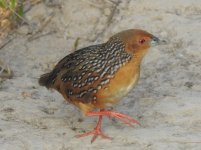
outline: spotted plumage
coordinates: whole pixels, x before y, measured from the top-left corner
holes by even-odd
[[[77,136],[78,137],[82,137],[90,135],[93,135],[91,142],[95,141],[98,135],[103,138],[112,139],[101,132],[101,127],[102,117],[107,116],[114,117],[129,125],[139,124],[137,121],[126,115],[113,111],[107,109],[107,107],[117,102],[131,90],[136,84],[139,78],[140,72],[140,64],[142,59],[150,47],[159,43],[160,39],[145,31],[137,29],[131,29],[129,30],[123,31],[113,36],[105,43],[91,46],[78,50],[62,59],[50,73],[42,75],[39,81],[40,85],[55,89],[61,93],[65,99],[79,108],[88,116],[97,116],[99,117],[97,125],[94,130]],[[100,109],[99,112],[92,111],[95,109]]]
[[[43,80],[44,78],[41,78],[40,83],[47,85],[48,88],[54,88],[61,92],[60,89],[65,86],[65,93],[69,101],[73,101],[72,100],[84,103],[90,103],[96,99],[96,95],[97,91],[107,85],[114,76],[114,75],[118,70],[122,66],[130,60],[133,56],[132,54],[128,54],[125,50],[125,46],[123,42],[117,37],[113,37],[107,42],[103,44],[95,45],[91,46],[78,50],[62,59],[55,67],[53,71],[48,74],[45,75],[45,77],[48,75],[49,78],[45,78],[47,80]]]

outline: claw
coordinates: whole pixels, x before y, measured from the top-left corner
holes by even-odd
[[[104,139],[109,139],[109,140],[113,139],[109,137],[102,132],[101,129],[102,116],[99,116],[99,119],[97,125],[94,129],[95,130],[85,133],[84,133],[80,135],[75,136],[78,138],[87,136],[92,135],[93,135],[92,140],[91,138],[91,143],[93,143],[96,139],[99,135],[100,136]]]
[[[102,137],[104,139],[111,139],[109,140],[113,139],[104,134],[101,130],[101,126],[102,118],[103,116],[114,117],[120,120],[126,124],[128,124],[128,125],[133,127],[133,124],[139,124],[140,126],[140,123],[129,116],[127,116],[127,115],[112,111],[100,110],[100,112],[89,112],[85,115],[90,116],[99,116],[98,122],[96,126],[93,131],[92,131],[79,135],[75,136],[78,138],[87,136],[92,135],[93,135],[92,140],[91,138],[91,143],[92,143],[96,140],[98,136]]]

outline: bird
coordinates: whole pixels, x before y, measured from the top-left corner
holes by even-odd
[[[46,87],[48,89],[54,89],[60,93],[64,98],[67,101],[77,107],[87,116],[97,116],[98,118],[97,125],[93,130],[76,136],[77,138],[92,135],[91,144],[100,136],[104,139],[112,139],[112,138],[103,133],[101,128],[103,116],[113,117],[131,126],[135,124],[141,124],[130,116],[108,109],[112,106],[117,103],[133,89],[139,80],[141,63],[143,58],[148,51],[150,47],[161,44],[161,40],[157,37],[146,31],[139,29],[128,29],[115,34],[109,38],[109,40],[101,44],[93,45],[77,50],[66,56],[57,63],[53,70],[48,73],[41,75],[39,79],[39,84]]]

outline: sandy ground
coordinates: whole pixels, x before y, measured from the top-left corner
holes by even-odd
[[[0,58],[9,64],[14,73],[13,78],[0,83],[0,150],[64,150],[107,149],[116,150],[120,149],[139,150],[201,150],[201,51],[201,0],[126,0],[112,2],[108,0],[82,0],[78,1],[70,0],[60,0],[58,1],[47,1],[34,6],[30,11],[26,13],[26,18],[31,24],[22,26],[12,36],[13,40],[0,50]],[[61,95],[54,91],[49,91],[43,87],[39,86],[37,81],[39,76],[43,73],[49,71],[55,64],[60,59],[74,50],[75,41],[78,41],[78,48],[106,41],[113,34],[129,28],[140,28],[148,31],[159,37],[168,41],[167,45],[153,48],[143,61],[140,81],[135,89],[116,106],[115,110],[129,115],[140,121],[142,125],[131,128],[116,120],[111,121],[105,117],[103,126],[104,132],[114,138],[112,141],[99,139],[93,144],[90,143],[91,137],[77,139],[74,136],[85,131],[92,130],[96,123],[96,118],[91,118],[85,117],[80,113],[78,109],[69,104],[64,101]]]

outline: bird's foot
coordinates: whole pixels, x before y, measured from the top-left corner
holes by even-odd
[[[124,114],[119,113],[114,111],[102,110],[99,112],[89,112],[88,111],[87,116],[105,116],[114,117],[120,120],[126,124],[130,125],[128,126],[133,126],[133,124],[137,124],[140,125],[140,123],[136,120],[131,117]]]
[[[78,138],[87,136],[92,135],[93,135],[92,140],[91,138],[91,143],[93,143],[96,139],[99,135],[100,136],[104,139],[111,139],[109,140],[113,139],[109,137],[102,132],[101,129],[102,116],[99,116],[98,122],[96,128],[95,126],[94,130],[90,131],[91,132],[84,133],[80,135],[75,136]]]
[[[92,135],[93,135],[92,140],[91,138],[91,143],[93,143],[99,135],[101,137],[104,139],[109,139],[109,140],[113,139],[109,137],[102,132],[100,128],[96,128],[92,131],[91,131],[75,136],[78,138],[87,136]]]

